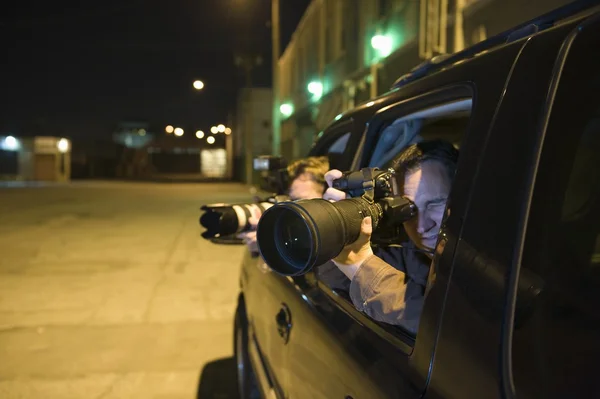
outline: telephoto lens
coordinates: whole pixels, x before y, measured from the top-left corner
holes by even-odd
[[[208,239],[221,237],[253,230],[249,220],[256,212],[262,214],[275,204],[268,202],[259,202],[261,203],[232,205],[228,204],[211,204],[200,207],[204,211],[199,220],[200,224],[206,229],[201,235],[203,238]]]
[[[377,227],[383,216],[383,208],[381,204],[368,201],[362,197],[343,200],[334,203],[323,199],[313,199],[279,203],[264,212],[258,224],[257,241],[261,255],[269,266],[277,273],[288,276],[302,275],[312,269],[316,265],[322,264],[337,256],[345,246],[357,240],[360,233],[360,227],[363,219],[369,215],[372,219],[373,230]]]

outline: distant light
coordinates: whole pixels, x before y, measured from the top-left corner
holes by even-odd
[[[167,125],[165,129],[166,133],[173,133],[174,131],[174,127],[170,125]]]
[[[227,127],[224,132],[226,135],[230,135],[232,131],[231,128]]]
[[[184,134],[184,130],[183,129],[178,127],[174,129],[174,134],[177,136],[182,136]]]
[[[204,132],[200,130],[199,129],[196,133],[196,137],[199,139],[202,139],[204,136]]]
[[[286,117],[288,117],[292,115],[294,111],[294,108],[292,104],[290,103],[284,103],[280,105],[280,112]]]
[[[335,118],[336,121],[340,120],[342,118],[342,114],[340,114],[342,113],[338,114]]]
[[[373,106],[375,103],[374,101],[371,101],[367,103],[366,106],[369,107]]]
[[[217,134],[218,132],[218,127],[216,126],[212,126],[210,130],[212,132],[210,133]]]
[[[2,142],[1,148],[8,151],[14,151],[18,150],[19,146],[19,142],[18,141],[15,137],[11,136],[7,136]]]
[[[204,83],[202,81],[198,80],[197,80],[193,82],[193,87],[197,90],[202,90],[204,87]]]
[[[323,86],[321,82],[315,81],[313,81],[308,84],[307,88],[309,92],[313,95],[313,100],[317,101],[318,100],[320,99],[323,93]]]
[[[146,134],[146,130],[142,128],[138,130],[139,135],[144,136]]]
[[[69,143],[67,139],[63,138],[61,138],[57,143],[57,147],[60,153],[65,153],[68,151],[69,147]]]
[[[392,52],[392,40],[390,36],[382,35],[374,35],[371,40],[371,45],[374,49],[378,51],[381,56],[386,57]]]
[[[208,144],[213,144],[215,142],[215,138],[213,136],[209,136],[207,139]]]
[[[220,124],[217,126],[218,132],[222,132],[221,133],[225,132],[225,128],[226,128],[223,124]]]

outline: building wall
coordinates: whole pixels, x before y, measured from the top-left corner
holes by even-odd
[[[441,2],[436,0],[312,0],[279,61],[279,102],[293,105],[294,113],[289,116],[281,115],[281,154],[288,158],[305,155],[310,147],[308,137],[315,136],[331,122],[336,115],[387,91],[395,80],[431,56],[441,53],[451,53],[568,3],[568,0],[523,1],[517,0],[447,0],[446,14],[431,12]],[[372,47],[371,39],[376,35],[383,35],[389,42],[389,54],[383,54]],[[312,80],[323,83],[322,98],[312,99],[307,87]],[[428,39],[427,31],[442,30],[435,41]],[[421,9],[429,10],[421,18]],[[463,10],[461,15],[454,15],[457,10]]]
[[[466,46],[475,44],[483,39],[496,35],[536,17],[572,2],[571,0],[555,0],[533,1],[507,0],[469,0],[464,10],[464,30],[465,42]]]
[[[251,126],[252,132],[252,159],[259,155],[270,154],[272,149],[272,109],[273,99],[272,90],[265,88],[240,89],[238,96],[234,124],[232,131],[234,154],[234,179],[248,182],[246,172],[247,165],[246,160],[246,149],[248,145],[247,134],[248,126]],[[257,182],[256,178],[257,174],[254,174],[253,183]]]

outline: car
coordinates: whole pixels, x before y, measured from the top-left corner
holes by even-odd
[[[343,114],[320,135],[308,155],[329,155],[333,168],[356,171],[364,167],[386,167],[405,145],[407,135],[418,134],[424,139],[442,139],[452,142],[461,152],[430,274],[417,334],[373,320],[353,307],[346,292],[328,287],[314,271],[295,277],[278,275],[250,252],[244,257],[240,277],[240,291],[234,326],[234,344],[241,397],[288,398],[553,398],[600,397],[599,384],[595,381],[600,348],[600,60],[593,55],[600,47],[600,7],[587,3],[571,4],[461,52],[426,63],[398,80],[391,91]]]

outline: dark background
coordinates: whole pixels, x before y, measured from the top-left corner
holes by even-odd
[[[271,87],[271,0],[114,0],[81,2],[28,0],[3,4],[0,16],[0,90],[2,99],[0,109],[0,132],[21,135],[52,135],[72,137],[108,137],[121,120],[148,121],[153,130],[161,130],[168,124],[195,129],[209,129],[212,124],[226,123],[227,114],[234,110],[237,90],[244,85],[244,72],[233,62],[236,55],[260,55],[264,63],[255,69],[252,77],[254,86]],[[281,0],[281,52],[285,47],[310,0]],[[203,91],[193,90],[192,83],[196,78],[206,83]]]

